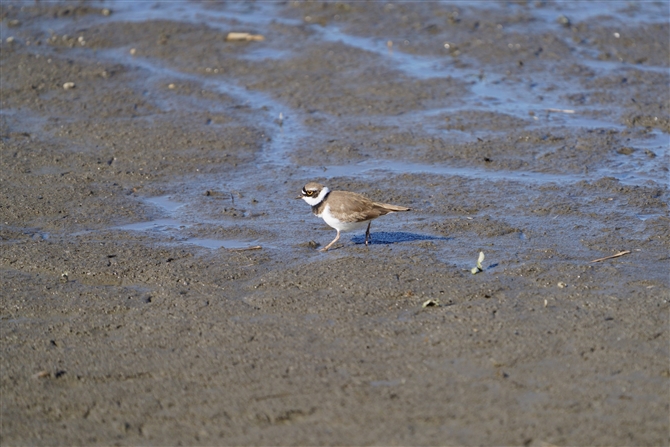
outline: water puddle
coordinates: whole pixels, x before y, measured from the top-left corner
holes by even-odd
[[[201,238],[190,238],[183,241],[186,243],[195,245],[211,249],[217,249],[221,248],[230,249],[247,249],[258,245],[258,241],[250,241],[234,239],[225,239],[225,240]]]
[[[171,230],[190,228],[192,224],[185,223],[173,217],[176,212],[186,204],[171,200],[169,196],[158,196],[145,199],[145,202],[161,210],[162,214],[168,214],[170,217],[156,219],[151,221],[128,224],[116,227],[114,229],[125,231],[152,231],[163,232]]]
[[[643,222],[649,219],[654,219],[665,216],[661,214],[635,214],[635,218],[636,217]]]
[[[172,200],[169,196],[165,196],[158,196],[146,199],[147,202],[169,213],[173,213],[184,206],[186,204]]]
[[[170,218],[164,218],[145,222],[141,222],[114,227],[114,229],[125,231],[152,231],[163,232],[171,230],[188,228],[193,225],[183,223],[180,221]]]
[[[259,244],[259,240],[248,240],[236,238],[226,238],[222,239],[195,237],[183,236],[179,231],[192,228],[200,223],[186,222],[178,217],[180,216],[179,210],[187,204],[175,201],[169,196],[159,196],[144,199],[144,202],[160,209],[163,214],[168,214],[169,216],[156,219],[149,221],[123,225],[111,228],[114,230],[152,232],[172,237],[175,242],[194,245],[210,249],[248,249]]]
[[[489,180],[512,180],[521,182],[542,183],[550,183],[554,182],[563,183],[584,180],[583,176],[556,175],[543,173],[536,173],[524,171],[520,172],[466,168],[458,168],[442,165],[403,162],[392,160],[376,160],[372,161],[366,161],[353,165],[328,166],[323,168],[330,177],[344,177],[372,173],[376,171],[398,173],[423,174],[431,174]]]
[[[167,2],[124,2],[115,2],[112,14],[106,20],[112,20],[122,22],[139,22],[159,20],[166,20],[197,24],[204,23],[213,28],[231,32],[231,25],[239,27],[247,25],[262,26],[267,26],[274,22],[278,22],[293,26],[300,25],[302,21],[282,19],[277,16],[276,12],[277,8],[272,2],[260,2],[256,3],[240,2],[217,3],[199,2],[183,2],[179,1]]]
[[[389,172],[397,174],[432,174],[446,176],[455,176],[472,179],[490,181],[509,181],[528,184],[568,184],[586,180],[591,180],[603,177],[615,177],[615,171],[604,169],[593,170],[588,174],[561,174],[525,171],[488,170],[484,168],[461,168],[438,164],[418,163],[405,162],[392,160],[376,160],[360,162],[354,165],[332,165],[323,167],[324,172],[331,177],[346,177],[364,174],[368,176],[375,175],[382,175]],[[631,173],[617,176],[622,184],[639,184],[641,177],[646,175],[645,171]]]

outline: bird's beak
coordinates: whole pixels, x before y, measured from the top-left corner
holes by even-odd
[[[301,196],[297,196],[299,197],[295,197],[295,199],[300,199],[304,198]]]

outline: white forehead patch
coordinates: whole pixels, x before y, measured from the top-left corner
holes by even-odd
[[[303,196],[302,199],[311,206],[315,206],[322,202],[325,197],[330,191],[327,187],[324,187],[320,192],[318,196],[317,197],[313,197]]]

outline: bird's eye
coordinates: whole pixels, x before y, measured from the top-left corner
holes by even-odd
[[[314,193],[314,191],[310,191],[312,190],[309,191],[305,191],[305,194],[308,196],[312,196]]]

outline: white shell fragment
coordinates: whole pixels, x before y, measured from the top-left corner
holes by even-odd
[[[264,35],[253,34],[242,32],[229,32],[226,38],[226,41],[261,41],[265,40]]]

